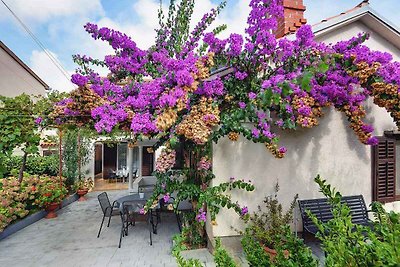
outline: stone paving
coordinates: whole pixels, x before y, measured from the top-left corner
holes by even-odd
[[[171,255],[172,241],[172,236],[179,232],[175,216],[171,214],[162,214],[157,235],[153,235],[153,246],[149,246],[149,235],[148,228],[145,222],[137,222],[135,227],[129,227],[129,236],[122,238],[122,247],[118,248],[119,237],[121,224],[120,217],[116,216],[112,218],[110,227],[103,227],[100,238],[96,238],[102,217],[102,213],[96,197],[101,192],[93,192],[88,194],[86,202],[75,202],[58,211],[58,218],[49,220],[43,219],[0,241],[0,267],[37,266],[119,266],[163,267],[177,266],[175,258]],[[197,258],[207,267],[215,266],[212,255],[206,249],[182,252],[184,258]],[[322,265],[324,256],[316,240],[308,240],[307,244],[312,248],[314,255],[320,259]],[[111,202],[116,199],[127,194],[126,190],[120,191],[108,191],[109,197]],[[242,266],[248,266],[241,251],[237,253],[231,252]]]
[[[58,218],[49,220],[43,219],[0,241],[0,266],[4,267],[31,266],[150,266],[161,267],[176,266],[175,258],[171,254],[172,236],[179,232],[175,217],[171,214],[163,214],[158,229],[158,234],[153,236],[153,246],[149,246],[149,233],[145,222],[137,222],[135,227],[129,227],[129,236],[122,238],[122,247],[118,248],[119,237],[121,222],[118,216],[112,218],[110,227],[103,228],[100,238],[96,238],[102,215],[97,199],[98,192],[89,193],[87,202],[76,202],[58,211]],[[109,191],[110,201],[126,194],[126,191]]]

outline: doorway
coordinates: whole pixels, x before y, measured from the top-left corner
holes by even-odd
[[[103,177],[104,179],[108,179],[113,178],[113,173],[115,173],[117,169],[117,145],[115,144],[104,144],[103,147]]]
[[[103,169],[103,151],[102,144],[95,144],[95,167],[94,174],[95,172],[95,177],[97,177],[101,176]]]

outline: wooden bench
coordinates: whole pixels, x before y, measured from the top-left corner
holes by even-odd
[[[328,202],[327,198],[318,198],[320,199],[299,200],[298,202],[301,214],[303,226],[303,239],[305,232],[307,232],[314,235],[318,232],[318,228],[308,216],[306,212],[308,210],[313,214],[321,221],[325,223],[332,219],[333,217],[331,204]],[[366,206],[364,199],[362,195],[357,195],[353,196],[342,196],[342,204],[346,204],[350,209],[353,223],[360,225],[368,226],[371,222],[368,217],[368,213],[369,211]]]

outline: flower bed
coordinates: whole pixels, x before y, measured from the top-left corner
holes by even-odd
[[[31,176],[29,177],[25,177],[21,183],[14,177],[8,177],[10,178],[0,180],[0,194],[3,198],[0,202],[0,233],[10,224],[42,209],[50,202],[57,202],[59,203],[68,195],[63,183],[60,185],[60,181],[57,177],[41,176]]]

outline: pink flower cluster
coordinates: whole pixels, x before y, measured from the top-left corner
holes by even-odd
[[[198,163],[197,165],[197,169],[200,170],[209,170],[211,168],[212,164],[210,160],[206,157],[202,157]]]
[[[156,167],[156,171],[162,173],[164,173],[170,169],[175,165],[176,161],[176,152],[177,151],[173,150],[164,149],[161,153],[159,157],[157,158]]]

